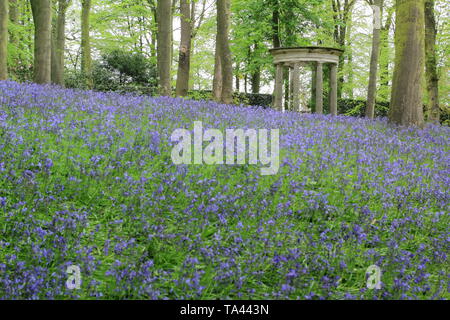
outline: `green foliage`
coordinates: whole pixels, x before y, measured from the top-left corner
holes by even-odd
[[[237,105],[252,106],[260,106],[265,108],[269,108],[272,104],[273,96],[268,94],[256,94],[250,93],[234,92],[233,99],[233,103]],[[190,90],[187,97],[189,99],[200,101],[205,101],[212,100],[212,91],[208,90]]]
[[[338,113],[346,116],[363,117],[365,116],[366,101],[362,99],[338,99]],[[390,105],[390,103],[386,101],[377,101],[375,105],[375,117],[387,117]],[[450,126],[450,108],[445,106],[441,106],[440,120],[440,124]],[[424,113],[427,107],[424,104]]]
[[[93,73],[94,89],[100,91],[137,92],[135,93],[155,94],[157,86],[157,75],[156,66],[153,64],[140,53],[127,52],[122,50],[114,50],[103,54],[101,60],[94,63]],[[77,88],[84,88],[83,75],[78,72],[69,71],[66,75],[66,83],[68,87]]]
[[[268,94],[264,94],[242,93],[235,93],[235,97],[234,98],[237,102],[237,104],[241,104],[253,106],[260,106],[266,108],[267,108],[271,107],[273,99],[273,96]]]
[[[29,3],[29,1],[18,1],[17,6],[17,13],[21,20],[16,22],[10,21],[8,25],[9,36],[8,49],[8,67],[9,77],[14,80],[22,82],[33,80],[33,62],[34,46],[33,37],[34,27],[33,23],[27,23],[32,21],[31,10]]]
[[[203,100],[205,101],[212,100],[212,91],[200,90],[192,90],[188,92],[188,94],[187,98],[190,99],[198,101],[202,101]]]
[[[330,26],[331,16],[323,16],[323,10],[326,0],[288,0],[284,1],[264,0],[238,0],[233,2],[232,39],[232,49],[235,65],[236,63],[235,74],[240,80],[255,74],[261,74],[261,84],[270,84],[273,77],[272,57],[268,51],[273,47],[274,28],[273,16],[274,12],[278,12],[279,16],[278,34],[280,38],[281,46],[317,45],[317,41],[321,43],[329,43],[326,39],[332,39],[331,33],[327,36],[323,36],[321,28]]]
[[[113,50],[113,51],[106,53],[102,56],[102,60],[98,65],[99,68],[107,69],[118,76],[118,80],[120,84],[133,82],[148,85],[156,85],[156,66],[148,61],[142,53],[133,53],[120,50]]]
[[[365,115],[366,101],[361,99],[338,99],[338,113],[344,115],[358,117],[364,117]],[[386,117],[389,109],[389,102],[383,102],[377,101],[375,105],[375,117]]]

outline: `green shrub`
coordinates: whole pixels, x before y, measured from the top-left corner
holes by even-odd
[[[156,66],[149,61],[146,57],[139,53],[128,52],[121,50],[114,50],[109,52],[104,53],[99,61],[95,61],[93,65],[93,74],[94,90],[99,91],[114,91],[123,93],[130,92],[141,94],[148,94],[152,95],[156,94],[157,88],[157,71]],[[68,71],[66,74],[66,86],[72,88],[80,88],[85,89],[85,77],[78,71]]]
[[[338,99],[338,113],[344,115],[358,117],[364,117],[365,115],[366,101],[362,99]],[[375,117],[386,117],[388,114],[389,106],[389,102],[380,101],[375,103]]]
[[[260,106],[266,108],[271,107],[272,103],[273,96],[268,94],[254,94],[250,93],[234,92],[233,97],[233,103],[237,105],[254,106]],[[213,95],[211,90],[191,90],[188,94],[187,98],[200,101],[203,100],[212,100]]]

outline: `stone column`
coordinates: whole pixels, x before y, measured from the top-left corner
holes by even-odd
[[[287,104],[288,105],[288,109],[289,111],[293,111],[293,94],[294,90],[293,85],[294,85],[293,74],[293,66],[289,66],[289,100]]]
[[[319,114],[323,114],[323,63],[321,62],[317,62],[316,71],[316,113]]]
[[[283,107],[282,105],[283,101],[283,65],[281,64],[277,64],[276,67],[275,87],[274,96],[274,109],[280,111],[282,111]]]
[[[338,65],[333,63],[330,67],[330,113],[335,116],[337,115],[337,69]]]
[[[299,63],[295,63],[293,68],[292,77],[292,94],[293,98],[292,107],[292,111],[295,111],[300,112],[300,97],[299,93],[300,89],[300,65]]]

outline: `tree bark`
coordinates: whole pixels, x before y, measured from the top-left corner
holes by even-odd
[[[171,78],[172,46],[172,0],[158,0],[157,8],[158,14],[158,24],[157,47],[158,72],[159,74],[159,91],[161,96],[171,96],[172,92],[171,87]]]
[[[282,64],[277,64],[276,67],[275,85],[274,94],[274,109],[280,111],[284,110],[283,109],[283,104],[282,106],[283,98],[283,76],[284,72],[283,70],[284,68]]]
[[[348,33],[347,48],[347,68],[348,72],[347,79],[347,84],[346,89],[347,87],[346,94],[347,94],[349,99],[354,99],[354,67],[353,62],[354,60],[353,45],[350,39],[350,29]]]
[[[424,121],[422,100],[423,96],[422,84],[424,65],[424,35],[425,31],[424,20],[424,0],[403,0],[396,3],[395,65],[393,78],[392,93],[389,115],[390,122],[400,125],[408,126],[411,125],[422,126]]]
[[[223,84],[222,69],[221,58],[219,42],[218,38],[218,34],[217,32],[216,38],[215,59],[214,73],[213,84],[213,99],[218,102],[220,102],[221,97],[222,93],[222,82]]]
[[[378,91],[378,97],[384,101],[388,101],[389,97],[389,88],[390,74],[389,70],[390,62],[389,37],[390,31],[392,24],[394,8],[392,7],[388,9],[388,14],[386,22],[381,31],[381,43],[379,64],[380,72],[380,87]]]
[[[86,87],[89,89],[93,89],[92,68],[92,58],[91,54],[90,33],[90,20],[91,0],[82,0],[81,26],[81,69],[82,73],[85,78]]]
[[[8,33],[9,9],[9,5],[7,0],[0,0],[0,80],[6,80],[8,76],[7,55]]]
[[[177,75],[176,92],[176,96],[185,96],[188,94],[189,86],[190,62],[191,49],[192,29],[192,22],[190,2],[194,0],[180,0],[181,26],[181,39],[179,53],[178,71]]]
[[[272,34],[273,47],[278,49],[281,45],[279,30],[280,26],[279,27],[280,22],[279,11],[279,5],[277,0],[275,0],[275,1],[272,14],[272,28],[273,36]]]
[[[35,28],[34,39],[35,46],[34,53],[34,82],[41,84],[46,84],[51,82],[51,28],[52,24],[51,23],[52,9],[50,0],[30,0]]]
[[[376,0],[372,2],[372,7],[374,15],[373,30],[372,47],[370,67],[369,78],[368,93],[365,114],[368,119],[373,119],[375,115],[375,109],[376,91],[377,81],[378,67],[380,51],[380,44],[381,40],[380,36],[381,22],[381,12],[383,4],[383,0]]]
[[[220,49],[220,57],[222,73],[222,90],[220,102],[227,104],[231,104],[233,101],[233,74],[232,59],[231,52],[229,44],[229,30],[230,26],[231,4],[231,0],[217,0],[217,39],[219,43]]]
[[[155,63],[157,62],[157,39],[158,19],[158,15],[157,4],[153,1],[155,0],[149,0],[151,12],[152,12],[152,20],[150,34],[151,34],[150,53],[150,54],[152,58]]]
[[[59,85],[64,86],[64,61],[65,39],[66,12],[71,0],[58,0],[58,8],[56,22],[54,28],[52,47],[52,82]]]
[[[254,94],[258,94],[260,93],[261,81],[261,71],[259,67],[254,71],[251,76],[251,83],[252,93]]]
[[[439,93],[438,86],[439,79],[437,69],[436,46],[436,37],[437,33],[435,16],[434,12],[435,4],[435,0],[425,0],[425,51],[426,77],[428,97],[427,112],[429,121],[435,123],[439,123],[440,119]]]

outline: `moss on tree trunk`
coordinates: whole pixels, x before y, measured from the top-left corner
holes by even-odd
[[[424,22],[424,0],[397,0],[396,6],[395,63],[389,119],[393,123],[401,125],[413,125],[422,126],[424,121],[422,100],[423,96],[422,84],[424,65],[424,35],[425,31]]]

